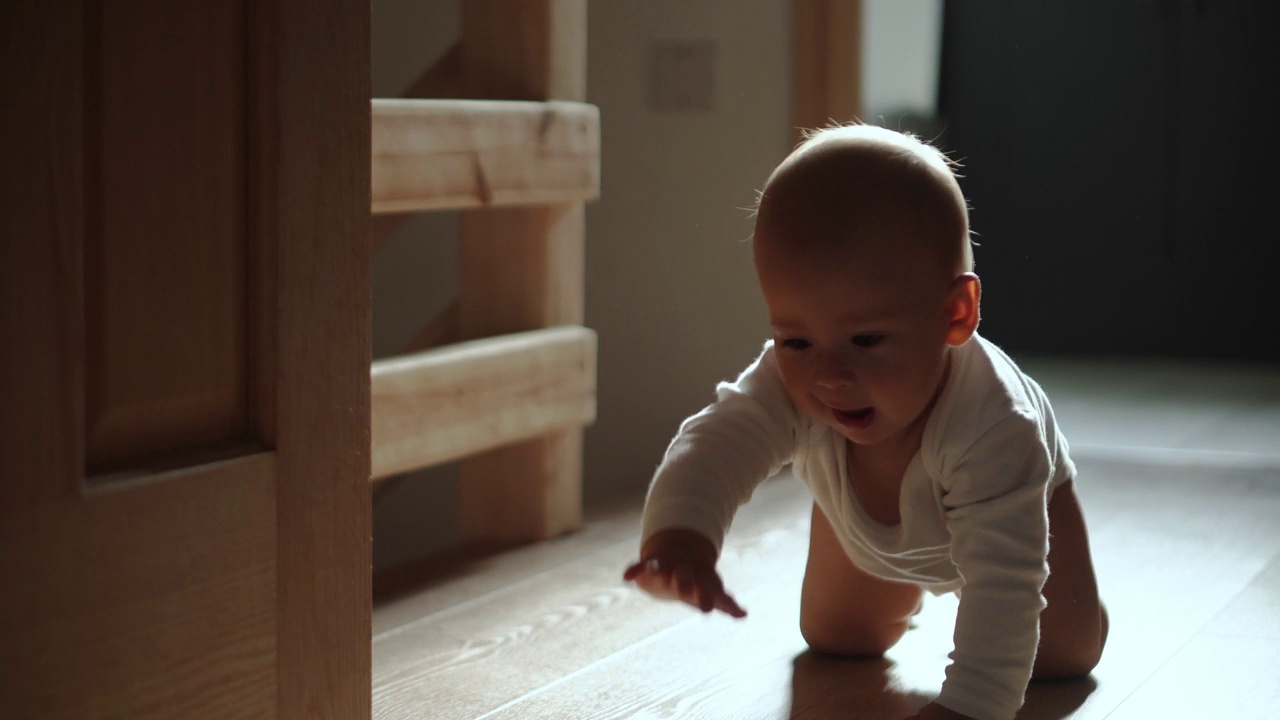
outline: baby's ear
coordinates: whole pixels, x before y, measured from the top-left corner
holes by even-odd
[[[979,278],[973,272],[966,272],[955,279],[947,297],[947,311],[949,323],[946,340],[949,345],[958,346],[969,340],[977,329],[980,318],[980,306],[981,286]]]

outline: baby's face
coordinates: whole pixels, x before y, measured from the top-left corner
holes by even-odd
[[[919,247],[916,243],[879,242],[859,246],[830,243],[790,243],[758,233],[756,239],[756,263],[759,280],[771,321],[779,367],[789,395],[800,410],[831,427],[856,444],[871,445],[907,437],[922,428],[929,408],[943,382],[951,323],[948,301],[953,286],[937,268],[904,248]]]

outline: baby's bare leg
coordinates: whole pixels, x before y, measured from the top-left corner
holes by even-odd
[[[1084,519],[1073,483],[1069,482],[1056,488],[1049,505],[1050,548],[1048,558],[1050,573],[1043,590],[1047,605],[1040,617],[1040,644],[1034,667],[1034,677],[1038,679],[1063,679],[1088,675],[1098,662],[1107,638],[1108,620],[1105,608],[1100,599]]]
[[[802,589],[800,626],[802,634],[811,648],[817,651],[850,656],[879,656],[895,644],[907,630],[909,618],[919,609],[922,591],[913,585],[887,581],[873,576],[857,568],[844,553],[827,518],[815,503],[813,507],[809,555]]]

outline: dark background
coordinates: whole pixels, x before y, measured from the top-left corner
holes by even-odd
[[[1280,361],[1280,227],[1277,46],[1280,42],[1280,13],[1269,0],[1103,0],[1044,2],[953,0],[945,8],[940,107],[945,130],[938,143],[965,166],[961,170],[977,242],[977,270],[984,282],[984,335],[1013,351],[1061,355],[1168,356]]]

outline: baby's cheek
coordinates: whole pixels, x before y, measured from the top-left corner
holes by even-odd
[[[805,411],[809,411],[812,405],[811,392],[811,384],[805,374],[792,364],[780,364],[780,371],[787,394],[795,405]]]
[[[911,367],[905,363],[884,379],[883,387],[888,399],[904,411],[919,412],[932,398],[937,388],[936,379],[932,377],[927,368]]]
[[[789,393],[793,403],[800,412],[812,419],[821,422],[825,422],[826,415],[825,406],[816,399],[810,391],[808,385],[803,388],[798,388],[793,391],[789,389]]]

